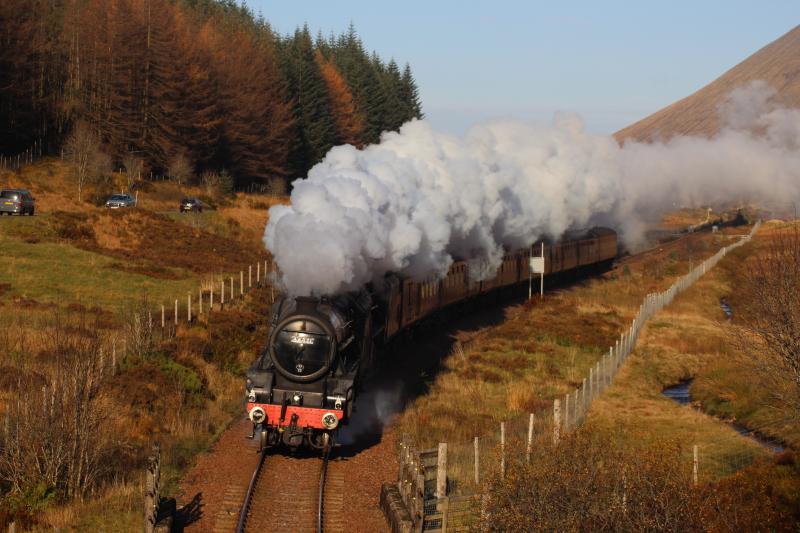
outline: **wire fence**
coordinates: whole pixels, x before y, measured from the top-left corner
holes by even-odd
[[[36,140],[32,146],[25,150],[16,154],[8,155],[0,154],[0,170],[19,170],[22,166],[33,163],[42,157],[44,152],[42,140]]]
[[[655,314],[671,304],[678,295],[690,287],[730,252],[750,241],[761,225],[760,220],[753,227],[750,233],[720,250],[677,280],[665,291],[647,294],[630,325],[594,366],[578,388],[554,400],[550,409],[499,423],[498,431],[474,438],[472,442],[456,442],[440,443],[437,449],[420,451],[405,436],[400,448],[400,465],[396,495],[408,511],[411,531],[468,531],[472,522],[464,517],[463,510],[466,501],[475,502],[481,482],[496,474],[505,475],[508,451],[512,449],[517,453],[523,450],[529,459],[534,442],[541,438],[551,439],[555,445],[563,435],[584,423],[592,403],[610,386],[622,365],[632,353],[644,325]],[[700,451],[696,444],[693,448],[693,479],[697,484]],[[753,459],[752,453],[733,458],[732,467],[749,465]],[[476,509],[473,504],[470,512],[475,516]],[[388,503],[383,508],[388,514]],[[448,520],[448,513],[454,514]]]

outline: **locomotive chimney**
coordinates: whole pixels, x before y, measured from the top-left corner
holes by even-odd
[[[316,311],[319,301],[317,298],[302,296],[300,297],[296,297],[296,312],[301,313],[307,313],[305,314],[313,313]]]

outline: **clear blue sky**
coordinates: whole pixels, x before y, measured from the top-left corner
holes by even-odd
[[[426,116],[438,127],[459,134],[476,121],[493,117],[511,117],[549,121],[556,110],[575,111],[583,116],[591,132],[610,133],[698,89],[752,53],[800,23],[800,5],[795,1],[741,1],[737,0],[646,2],[607,0],[593,2],[410,0],[388,2],[361,0],[247,0],[248,7],[264,16],[279,33],[288,33],[307,22],[313,33],[343,32],[353,21],[367,48],[378,52],[382,57],[410,63],[418,83]]]

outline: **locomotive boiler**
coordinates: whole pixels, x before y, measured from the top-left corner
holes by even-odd
[[[273,307],[270,334],[266,348],[247,374],[247,409],[254,426],[261,426],[262,446],[274,446],[282,443],[293,449],[306,445],[322,449],[328,442],[327,437],[350,418],[356,388],[363,373],[370,365],[372,357],[372,295],[366,290],[358,293],[344,294],[331,298],[278,298]]]

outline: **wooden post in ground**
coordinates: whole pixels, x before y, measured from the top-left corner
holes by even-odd
[[[243,287],[244,278],[243,275],[243,271],[240,271],[240,296],[243,296],[244,292]]]
[[[534,423],[534,414],[530,412],[529,416],[529,420],[527,437],[526,456],[526,463],[530,463],[530,458],[532,450],[532,446]]]
[[[230,278],[230,298],[232,302],[234,299],[234,278],[232,275]]]
[[[210,296],[209,309],[209,313],[213,311],[214,297],[213,284],[211,284],[210,289]]]
[[[568,392],[565,396],[564,409],[563,417],[564,421],[563,425],[565,434],[569,429],[569,421],[570,423],[569,415],[570,403],[569,401],[570,397]]]
[[[261,265],[260,260],[257,264],[257,271],[256,276],[257,286],[260,286],[261,282]]]
[[[586,378],[582,378],[582,386],[581,390],[582,398],[582,412],[581,414],[584,419],[588,410],[587,389],[587,382]]]
[[[437,468],[436,493],[436,498],[443,498],[446,496],[447,488],[447,443],[438,443]]]
[[[178,299],[176,299],[174,303],[174,318],[175,326],[177,326],[179,317],[178,314]]]
[[[561,407],[559,399],[555,399],[553,403],[553,441],[554,445],[558,444],[560,436],[561,412]]]
[[[252,287],[252,265],[249,265],[248,268],[248,288],[251,289]]]
[[[148,467],[146,474],[145,492],[144,499],[144,533],[153,533],[155,528],[155,520],[156,522],[155,511],[156,507],[155,496],[156,489],[155,484],[155,473],[152,462]]]
[[[599,395],[601,392],[601,388],[600,377],[601,379],[600,370],[600,364],[599,360],[596,364],[595,375],[595,379],[596,395],[600,396]]]
[[[162,329],[165,328],[165,307],[162,303],[161,310],[161,325]]]
[[[698,485],[699,458],[699,454],[698,445],[695,444],[693,447],[693,483],[695,486]]]
[[[221,282],[220,301],[220,305],[221,303],[220,311],[224,307],[225,299],[225,285],[224,278]]]
[[[198,315],[202,315],[203,313],[203,291],[202,286],[199,290],[198,307]]]
[[[501,478],[504,478],[505,472],[505,423],[501,421],[500,426],[500,446],[501,450],[500,465],[500,470]]]
[[[191,292],[189,292],[187,298],[187,322],[190,323],[192,322],[192,311],[191,307],[192,301],[191,296]]]
[[[480,466],[479,455],[479,437],[475,436],[474,439],[474,476],[475,484],[479,485],[480,481],[480,477],[479,470]]]
[[[589,402],[593,401],[594,395],[594,369],[590,367],[589,382]]]
[[[578,393],[577,387],[574,392],[573,401],[573,427],[576,428],[578,427],[579,414]]]

